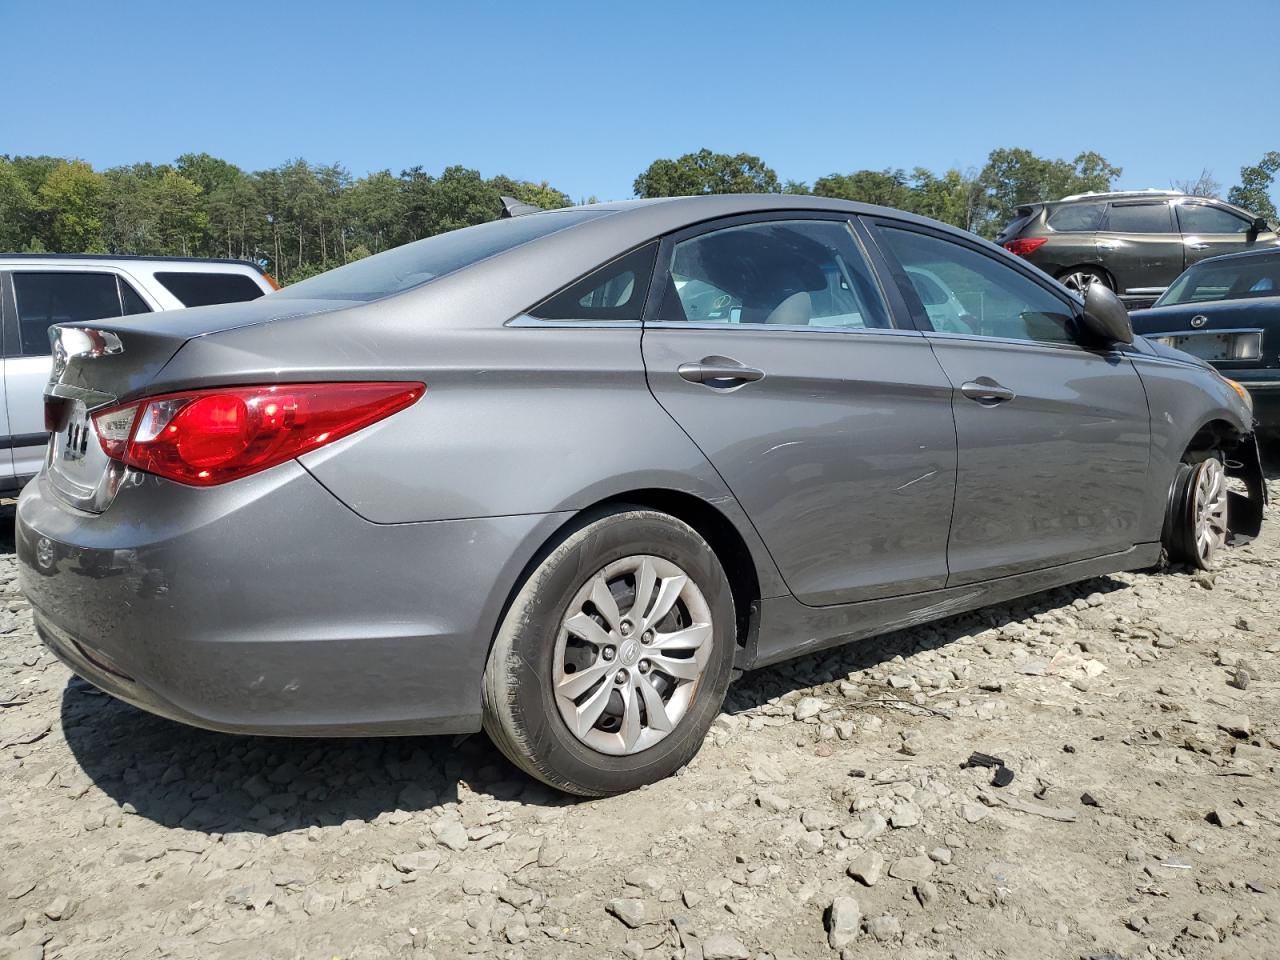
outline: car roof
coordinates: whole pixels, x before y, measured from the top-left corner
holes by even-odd
[[[198,264],[209,266],[239,266],[248,267],[259,273],[266,273],[258,263],[245,259],[198,257],[135,255],[115,254],[70,254],[48,253],[0,253],[0,264],[15,261],[23,263],[89,263],[109,266],[118,263],[141,262],[156,264],[172,263],[177,265]]]
[[[1202,259],[1192,266],[1199,266],[1203,264],[1231,260],[1273,256],[1280,257],[1280,247],[1263,247],[1255,249],[1235,252]]]

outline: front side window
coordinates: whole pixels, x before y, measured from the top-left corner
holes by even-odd
[[[1060,207],[1049,216],[1047,225],[1058,232],[1094,232],[1100,229],[1105,203],[1074,203]]]
[[[1175,207],[1181,232],[1185,234],[1246,234],[1251,227],[1251,222],[1220,208],[1203,204],[1186,203]]]
[[[1174,233],[1168,203],[1157,203],[1112,205],[1109,211],[1106,229],[1111,232],[1128,233]]]
[[[10,355],[41,356],[50,353],[48,329],[52,324],[91,321],[104,318],[122,316],[121,298],[116,276],[112,273],[72,272],[31,272],[19,271],[12,274],[19,327],[20,351],[7,350]]]
[[[878,286],[846,221],[789,220],[741,224],[704,234],[677,243],[673,252],[668,286],[658,319],[669,321],[845,329],[888,328],[893,325]]]
[[[1206,262],[1194,266],[1182,274],[1157,301],[1158,306],[1183,304],[1228,299],[1239,299],[1280,296],[1280,255],[1240,257]]]
[[[935,331],[1046,343],[1074,344],[1072,317],[1066,304],[1040,285],[995,258],[958,243],[906,229],[880,227],[878,236],[901,265],[909,288],[902,291],[909,301],[918,299]]]
[[[193,307],[252,300],[263,296],[265,291],[249,276],[237,273],[185,271],[181,272],[157,272],[154,278],[187,307]]]
[[[640,321],[652,274],[657,248],[657,243],[650,243],[600,267],[528,311],[529,315],[546,320],[575,320]]]

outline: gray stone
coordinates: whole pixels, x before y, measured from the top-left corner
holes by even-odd
[[[1235,737],[1244,738],[1249,738],[1252,734],[1250,718],[1243,714],[1223,716],[1218,722],[1218,727]]]
[[[610,901],[607,906],[608,912],[617,918],[629,928],[635,929],[647,923],[647,906],[645,901],[632,898],[618,898]]]
[[[926,856],[914,856],[896,860],[890,867],[888,872],[891,877],[911,882],[918,882],[926,879],[934,873],[935,863]]]
[[[746,946],[730,935],[723,933],[714,933],[702,941],[702,952],[705,960],[748,960],[750,952]]]
[[[791,802],[785,798],[769,792],[762,792],[757,795],[756,802],[760,808],[773,812],[784,812],[790,808]]]
[[[885,914],[868,920],[866,925],[868,933],[876,940],[880,942],[886,942],[898,939],[902,933],[899,921],[892,915]]]
[[[54,922],[69,919],[75,912],[75,903],[67,895],[57,895],[44,909],[44,915]]]
[[[921,819],[921,812],[919,806],[912,801],[900,800],[894,804],[888,819],[893,828],[898,829],[912,827],[918,825]]]
[[[813,697],[804,697],[796,704],[794,716],[797,721],[804,721],[816,717],[829,707],[823,700]]]
[[[837,818],[828,811],[819,809],[807,809],[801,813],[800,820],[806,829],[822,831],[834,829],[838,824]]]
[[[466,830],[458,820],[448,818],[435,821],[431,826],[431,833],[438,843],[449,849],[456,851],[465,850],[469,842]]]
[[[835,897],[827,911],[826,924],[830,948],[839,950],[853,943],[859,935],[862,917],[861,910],[857,901],[851,897]]]
[[[874,886],[880,879],[884,863],[884,857],[876,851],[865,851],[852,860],[847,869],[848,875],[868,886]]]

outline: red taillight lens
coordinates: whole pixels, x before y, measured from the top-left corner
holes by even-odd
[[[1023,257],[1027,257],[1041,246],[1047,242],[1047,238],[1025,238],[1012,240],[1002,244],[1006,249],[1018,256]]]
[[[281,463],[350,434],[413,404],[426,389],[423,383],[377,382],[304,384],[209,389],[162,396],[102,411],[93,416],[100,443],[107,456],[144,471],[188,484],[206,486],[230,481]]]

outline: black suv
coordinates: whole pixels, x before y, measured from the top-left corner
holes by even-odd
[[[1029,204],[1017,208],[1015,218],[1001,232],[995,241],[1052,275],[1069,288],[1081,293],[1090,283],[1103,282],[1131,306],[1148,306],[1188,267],[1206,257],[1246,250],[1256,244],[1273,246],[1280,242],[1272,225],[1238,207],[1218,200],[1190,196],[1173,191],[1148,190],[1128,192],[1082,194],[1052,201]]]

